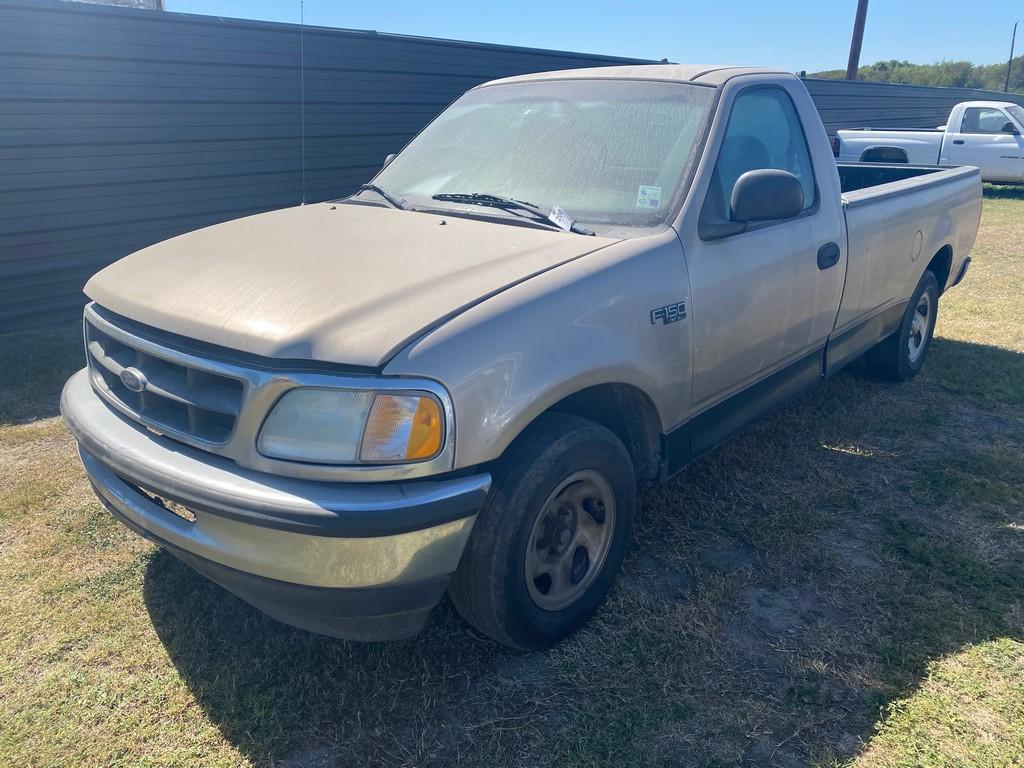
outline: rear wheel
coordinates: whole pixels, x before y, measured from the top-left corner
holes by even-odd
[[[906,381],[918,374],[925,363],[932,339],[937,315],[938,301],[938,282],[932,271],[925,271],[908,305],[899,329],[868,352],[869,367],[878,376],[895,381]]]
[[[462,616],[480,631],[502,644],[522,650],[548,647],[579,628],[603,602],[618,571],[630,538],[636,490],[632,460],[622,443],[612,432],[586,419],[562,414],[543,415],[515,442],[496,469],[493,487],[479,516],[458,569],[449,586],[450,597]]]

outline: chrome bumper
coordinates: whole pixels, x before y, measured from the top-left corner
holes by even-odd
[[[428,608],[440,598],[448,576],[454,571],[490,484],[489,474],[430,481],[420,480],[398,483],[331,483],[279,477],[241,468],[226,459],[157,435],[113,411],[94,392],[84,369],[68,380],[61,397],[62,416],[78,442],[83,463],[101,501],[129,527],[167,547],[174,554],[270,614],[289,623],[340,636],[355,636],[350,631],[332,631],[284,616],[290,606],[259,605],[259,598],[283,589],[289,602],[301,602],[294,590],[306,588],[306,598],[326,590],[349,606],[341,612],[354,611],[343,593],[351,593],[358,604],[376,608],[364,591],[381,588],[406,595],[418,585],[441,584]],[[148,494],[185,506],[196,515],[192,523],[156,503]],[[314,600],[311,609],[323,617],[325,608]],[[234,582],[252,576],[241,588]]]

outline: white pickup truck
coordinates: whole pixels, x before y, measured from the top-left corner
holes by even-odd
[[[837,131],[834,149],[838,161],[855,162],[908,163],[917,165],[974,166],[979,168],[984,181],[996,183],[1024,183],[1024,108],[1012,102],[970,101],[958,104],[954,107],[946,124],[935,129],[887,129],[865,128]]]
[[[882,377],[907,380],[924,366],[942,293],[962,280],[982,212],[981,182],[976,168],[837,165],[818,114],[801,80],[784,72],[734,67],[661,65],[553,72],[509,78],[472,88],[429,125],[353,197],[241,218],[156,244],[107,267],[88,282],[84,324],[88,366],[68,380],[61,408],[98,497],[126,525],[273,617],[317,632],[357,639],[388,639],[415,633],[447,590],[460,613],[483,633],[516,648],[543,648],[578,628],[605,599],[627,550],[638,488],[667,479],[759,416],[823,381],[864,352]]]

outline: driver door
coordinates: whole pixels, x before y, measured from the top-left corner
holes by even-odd
[[[803,129],[813,116],[801,117],[789,92],[778,84],[747,86],[735,95],[700,214],[696,236],[686,244],[686,257],[691,280],[693,348],[691,437],[694,456],[716,444],[799,389],[820,380],[822,350],[834,324],[845,276],[846,241],[836,179],[816,179],[814,161]],[[801,180],[804,192],[803,210],[793,218],[750,225],[745,231],[729,234],[732,186],[743,172],[764,167],[789,171]],[[820,267],[819,250],[831,254]],[[818,143],[828,149],[823,129]]]

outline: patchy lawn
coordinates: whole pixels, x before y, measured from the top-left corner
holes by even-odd
[[[670,484],[642,496],[634,547],[610,601],[585,631],[546,654],[513,654],[475,635],[443,604],[419,638],[390,645],[359,645],[317,637],[275,623],[116,524],[93,498],[65,429],[55,417],[58,386],[82,360],[77,326],[0,338],[0,750],[7,764],[39,766],[378,766],[695,765],[1007,766],[1024,764],[1024,328],[1024,193],[989,190],[973,268],[965,283],[941,300],[938,335],[925,373],[909,385],[879,384],[853,369],[701,460]]]

